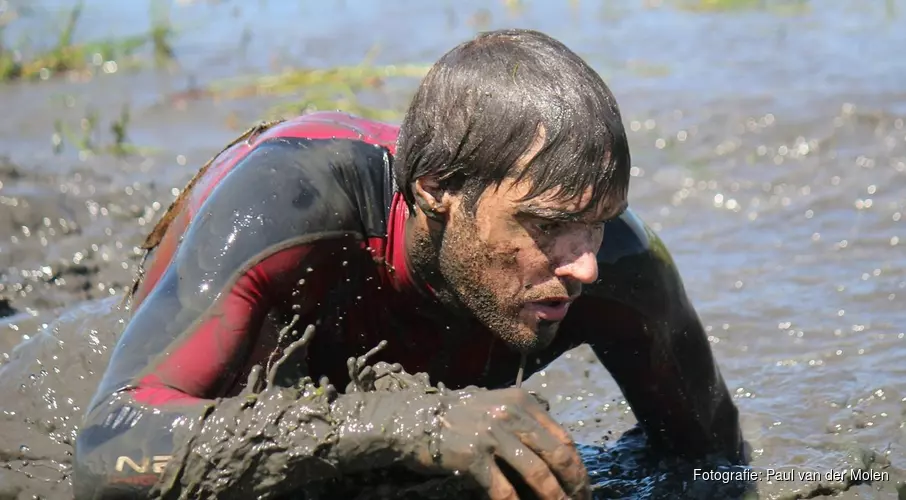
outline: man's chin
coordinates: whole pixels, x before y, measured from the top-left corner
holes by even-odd
[[[512,336],[502,337],[502,340],[512,349],[523,354],[531,354],[545,349],[549,347],[556,337],[559,328],[560,322],[549,322],[543,321],[531,328],[524,324],[517,335]]]
[[[537,340],[538,349],[544,349],[550,346],[557,336],[561,322],[559,321],[539,321],[536,329],[535,336]]]

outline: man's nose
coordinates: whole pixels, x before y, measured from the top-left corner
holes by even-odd
[[[598,278],[598,267],[596,254],[590,250],[583,252],[569,260],[564,262],[556,269],[555,273],[558,277],[563,278],[572,279],[583,284],[591,284]]]

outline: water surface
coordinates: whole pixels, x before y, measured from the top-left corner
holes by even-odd
[[[906,404],[906,59],[906,3],[830,0],[717,12],[688,11],[657,1],[489,2],[263,1],[174,3],[169,10],[178,69],[122,71],[89,79],[63,79],[1,86],[0,152],[8,158],[0,162],[0,295],[9,299],[0,310],[0,344],[5,352],[46,325],[58,335],[39,334],[40,346],[20,350],[15,373],[7,368],[0,383],[21,392],[21,401],[0,403],[7,425],[51,434],[62,442],[89,391],[72,389],[72,381],[97,373],[119,325],[114,319],[94,320],[89,312],[110,311],[116,296],[130,281],[137,257],[135,246],[196,168],[276,101],[271,98],[228,100],[185,98],[185,92],[226,77],[264,73],[288,66],[326,67],[357,64],[373,52],[375,64],[429,63],[480,29],[516,26],[545,30],[579,52],[604,76],[619,100],[630,136],[634,165],[630,204],[658,231],[670,248],[707,329],[720,366],[741,410],[745,434],[753,448],[756,468],[838,471],[868,463],[889,473],[889,481],[823,490],[806,481],[761,483],[762,496],[782,498],[835,493],[844,498],[894,498],[906,461],[902,423]],[[585,443],[608,446],[635,422],[617,387],[587,349],[580,347],[528,382],[551,399],[554,413]],[[151,152],[123,159],[80,154],[70,146],[57,155],[51,147],[56,119],[76,128],[90,109],[100,112],[101,141],[110,141],[106,128],[128,102],[132,115],[128,138]],[[132,35],[149,28],[148,3],[88,1],[76,34],[79,40]],[[66,2],[30,2],[32,13],[7,27],[6,39],[42,41]],[[417,81],[401,78],[363,98],[386,109],[402,110]],[[61,415],[53,430],[21,416],[49,405]],[[8,474],[23,472],[41,453],[32,450],[9,460]],[[660,476],[654,475],[623,492],[628,496],[654,495]],[[4,431],[0,448],[17,449],[16,436]],[[65,444],[48,444],[46,454],[65,451]],[[81,348],[80,363],[63,359]],[[68,308],[68,322],[54,321]]]

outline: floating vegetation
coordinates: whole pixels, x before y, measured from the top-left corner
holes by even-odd
[[[683,10],[705,12],[714,12],[748,10],[758,9],[765,10],[777,13],[786,13],[795,14],[807,12],[810,7],[809,0],[677,0],[677,7]]]
[[[52,48],[27,55],[28,50],[8,48],[3,41],[5,25],[0,24],[0,80],[5,82],[22,80],[29,81],[49,79],[57,75],[75,72],[101,73],[113,73],[122,68],[139,65],[138,51],[150,45],[156,62],[160,64],[173,60],[173,51],[170,41],[173,32],[165,9],[157,2],[152,4],[152,27],[149,33],[120,39],[79,43],[75,42],[74,35],[83,11],[83,4],[80,2],[66,12],[66,17],[58,35],[56,44]]]
[[[373,65],[368,57],[365,62],[354,66],[341,66],[324,69],[302,68],[291,68],[277,74],[231,79],[214,83],[208,89],[208,93],[216,98],[237,99],[260,96],[293,97],[291,101],[282,103],[267,111],[265,118],[278,118],[309,111],[339,109],[368,118],[379,120],[390,120],[400,116],[401,110],[373,107],[362,102],[361,93],[380,90],[391,79],[414,79],[423,77],[429,69],[429,65]]]

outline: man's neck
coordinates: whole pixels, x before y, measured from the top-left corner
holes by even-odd
[[[431,257],[437,253],[433,250],[426,228],[422,227],[416,219],[410,216],[406,221],[403,234],[404,248],[403,258],[414,288],[434,301],[438,300],[437,290],[443,290],[442,278],[437,270],[436,257]]]
[[[472,317],[450,289],[449,285],[441,273],[437,258],[442,232],[429,233],[430,229],[411,216],[406,222],[404,232],[405,250],[403,258],[413,287],[427,299],[425,314],[441,321],[451,328],[468,330],[473,321]]]

